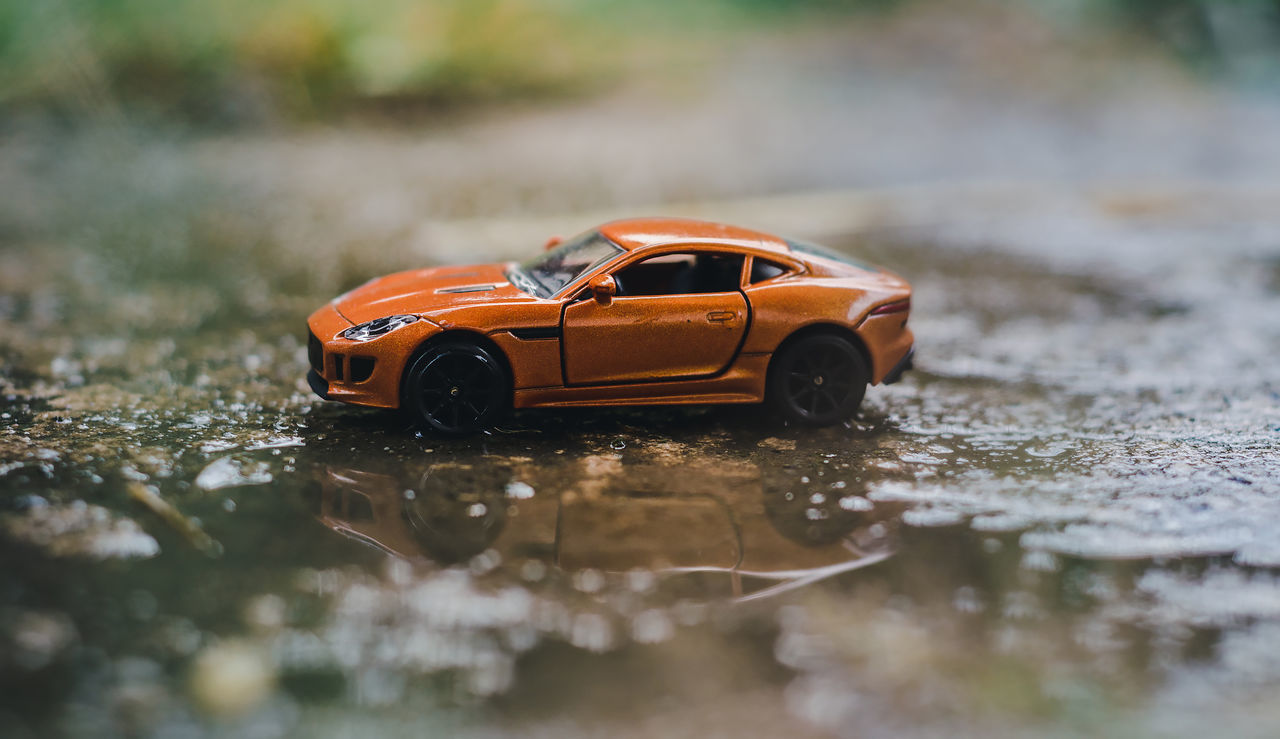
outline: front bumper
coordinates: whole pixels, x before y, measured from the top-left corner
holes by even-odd
[[[329,383],[314,369],[310,369],[307,374],[307,381],[312,391],[322,399],[326,400],[330,399],[328,391]]]
[[[308,317],[308,356],[311,367],[307,375],[308,386],[321,398],[364,406],[382,408],[398,408],[400,403],[400,381],[406,361],[427,338],[441,330],[439,326],[427,320],[420,320],[371,341],[357,342],[341,338],[340,333],[353,325],[329,303]]]

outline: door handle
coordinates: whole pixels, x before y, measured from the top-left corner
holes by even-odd
[[[708,313],[707,314],[707,320],[711,322],[725,322],[730,321],[736,317],[736,313],[731,311],[713,311]]]

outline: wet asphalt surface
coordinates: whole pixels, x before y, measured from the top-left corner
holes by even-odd
[[[1268,721],[1280,603],[1276,441],[1280,435],[1276,266],[1266,239],[1229,251],[1213,226],[1159,233],[1083,200],[1072,222],[1092,219],[1107,247],[1040,261],[998,243],[928,242],[910,222],[833,242],[910,276],[916,287],[917,370],[898,386],[872,389],[860,416],[844,428],[788,429],[755,407],[519,413],[491,433],[458,441],[408,429],[397,415],[320,402],[301,388],[306,354],[292,322],[261,316],[252,332],[220,321],[173,333],[167,309],[141,337],[60,336],[10,352],[55,351],[47,365],[8,359],[4,446],[5,720],[21,731],[345,731],[354,726],[420,726],[416,717],[445,731],[668,729],[658,713],[682,727],[752,725],[838,733],[964,731],[1123,731],[1183,733],[1229,707],[1239,733]],[[201,669],[260,675],[258,693],[237,699],[226,687],[196,687]],[[40,330],[39,292],[12,302],[8,331]]]
[[[818,735],[1273,736],[1280,728],[1280,460],[1280,214],[1265,135],[1221,144],[1221,158],[1183,154],[1155,184],[1089,184],[1145,169],[1158,154],[1113,131],[1069,156],[989,168],[1011,182],[878,189],[801,233],[893,269],[913,281],[917,368],[898,386],[871,389],[860,415],[844,427],[789,429],[754,407],[518,413],[490,433],[459,440],[417,433],[395,415],[321,402],[306,390],[302,319],[320,302],[374,275],[419,264],[519,257],[519,250],[480,241],[432,245],[394,194],[419,185],[431,217],[484,215],[487,210],[619,207],[680,194],[679,165],[602,195],[587,170],[551,178],[573,196],[546,206],[528,192],[537,160],[479,204],[469,199],[501,167],[485,157],[463,188],[446,191],[407,162],[354,200],[308,176],[294,189],[240,162],[279,172],[301,159],[322,174],[340,161],[379,162],[391,152],[464,169],[447,131],[418,148],[378,131],[289,142],[167,139],[119,129],[67,135],[14,125],[3,151],[4,219],[0,227],[0,731],[5,735],[705,735],[710,733]],[[877,170],[920,173],[934,155],[903,144],[861,160],[867,166],[774,156],[776,187],[849,185]],[[1037,110],[1004,118],[1004,132],[960,125],[960,140],[997,141],[1013,130],[1030,151],[1065,151]],[[1272,109],[1226,107],[1223,116],[1264,133]],[[713,178],[683,185],[710,196],[753,194]],[[1201,115],[1159,141],[1203,142]],[[523,119],[536,141],[556,121],[534,112]],[[459,135],[503,141],[516,122]],[[808,88],[793,93],[800,104],[825,110]],[[1095,109],[1129,111],[1131,103],[1102,100]],[[582,119],[613,115],[588,105]]]

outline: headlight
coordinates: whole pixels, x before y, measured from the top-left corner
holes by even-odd
[[[373,320],[342,331],[339,336],[345,339],[361,342],[369,341],[385,335],[392,331],[420,320],[416,315],[394,315]]]

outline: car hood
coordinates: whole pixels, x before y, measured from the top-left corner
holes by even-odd
[[[333,302],[336,309],[354,325],[391,315],[406,314],[429,316],[432,312],[472,303],[529,300],[530,296],[509,284],[504,274],[505,264],[458,267],[441,267],[406,271],[377,278],[338,297]]]

